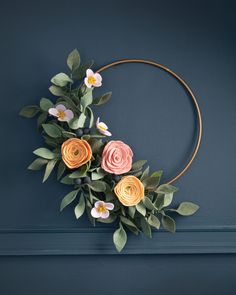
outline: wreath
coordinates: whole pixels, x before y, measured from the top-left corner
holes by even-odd
[[[146,160],[133,161],[134,154],[130,146],[120,140],[106,140],[112,135],[108,127],[100,118],[94,119],[92,106],[99,106],[107,103],[111,96],[111,91],[99,96],[93,97],[94,89],[102,86],[102,77],[99,72],[105,69],[95,72],[91,69],[93,61],[81,64],[80,53],[75,49],[68,55],[67,62],[70,73],[59,73],[52,78],[49,90],[56,97],[53,101],[47,98],[41,98],[39,105],[26,106],[20,111],[20,115],[27,118],[38,116],[37,125],[47,147],[40,147],[32,152],[38,157],[29,165],[28,170],[38,170],[45,168],[43,183],[47,180],[53,170],[57,168],[57,180],[73,189],[61,200],[60,211],[64,210],[69,204],[74,203],[74,214],[78,220],[85,212],[94,227],[96,222],[107,223],[115,222],[118,226],[113,235],[113,241],[116,248],[119,252],[123,249],[127,241],[126,229],[137,235],[141,233],[151,238],[153,229],[159,230],[161,226],[168,231],[173,233],[177,230],[173,217],[174,213],[184,216],[193,215],[200,207],[192,202],[181,202],[177,208],[170,208],[174,193],[178,190],[171,182],[161,184],[160,181],[163,171],[159,170],[153,173],[148,172],[150,167],[146,167]]]

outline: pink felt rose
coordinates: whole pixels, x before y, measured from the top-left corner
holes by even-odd
[[[117,175],[125,173],[131,170],[133,153],[131,149],[128,145],[121,141],[111,141],[106,144],[106,145],[103,151],[101,167],[106,171]]]

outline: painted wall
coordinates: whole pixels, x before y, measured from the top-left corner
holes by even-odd
[[[124,284],[137,295],[146,291],[182,294],[234,294],[235,256],[224,253],[236,253],[236,190],[235,173],[236,155],[235,122],[235,94],[236,90],[235,77],[235,38],[236,26],[234,1],[116,1],[40,1],[3,1],[0,12],[1,38],[0,54],[1,114],[1,138],[0,151],[1,167],[0,246],[0,294],[78,294],[109,294],[115,285],[114,294],[125,292]],[[37,103],[41,97],[50,97],[48,90],[50,78],[55,74],[66,69],[65,57],[76,46],[79,50],[83,59],[96,59],[95,69],[114,60],[125,58],[144,58],[157,61],[171,68],[188,82],[195,94],[202,110],[204,125],[204,134],[201,149],[191,168],[176,184],[180,189],[175,202],[190,200],[200,204],[201,209],[195,216],[176,220],[179,231],[174,236],[162,232],[154,234],[154,240],[130,238],[126,253],[143,253],[158,254],[165,253],[170,255],[135,255],[107,256],[114,253],[111,242],[112,228],[97,228],[94,236],[86,218],[76,221],[70,207],[61,214],[58,209],[61,199],[67,193],[68,188],[58,184],[53,177],[45,184],[41,184],[42,174],[29,172],[25,169],[33,159],[32,151],[42,144],[36,130],[35,122],[22,119],[16,115],[23,105]],[[196,136],[196,123],[194,110],[189,98],[177,82],[160,70],[144,65],[123,65],[104,72],[104,91],[113,90],[113,97],[110,103],[96,111],[109,125],[116,139],[122,139],[133,147],[137,159],[147,159],[153,169],[165,169],[164,181],[174,176],[189,158]],[[70,254],[96,254],[99,256],[70,256]],[[109,279],[108,283],[102,283],[105,274]],[[183,255],[187,253],[199,255]]]

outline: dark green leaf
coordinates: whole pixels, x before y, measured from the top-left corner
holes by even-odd
[[[112,94],[112,92],[108,92],[104,94],[95,98],[94,97],[93,104],[97,105],[101,105],[107,103],[110,98]]]
[[[134,206],[129,206],[128,209],[128,213],[131,218],[134,218],[136,210],[136,207]]]
[[[39,170],[45,165],[48,163],[48,160],[42,158],[38,158],[34,160],[28,167],[29,170]]]
[[[51,108],[55,105],[51,102],[52,101],[46,98],[41,98],[40,103],[40,107],[43,111],[47,112],[49,109],[50,108]]]
[[[79,67],[80,63],[80,55],[77,49],[74,49],[68,56],[67,60],[67,64],[69,68],[73,71]]]
[[[70,178],[69,175],[67,175],[63,177],[60,182],[67,185],[73,185],[74,183],[74,179]]]
[[[72,74],[72,78],[75,79],[79,80],[85,77],[86,73],[86,70],[92,67],[92,66],[94,62],[95,61],[91,60],[87,62],[86,63],[81,65],[81,66],[74,70]]]
[[[146,208],[150,210],[156,210],[156,208],[149,198],[145,196],[143,200],[142,201]]]
[[[43,123],[45,123],[46,120],[48,116],[48,113],[46,112],[44,112],[40,114],[37,120],[37,124],[39,128]]]
[[[144,218],[141,218],[141,227],[142,231],[147,237],[151,238],[152,236],[151,228],[149,224],[146,219],[147,218],[142,217]]]
[[[63,161],[60,161],[59,166],[58,164],[57,175],[57,180],[59,180],[62,176],[66,169],[66,166]]]
[[[127,218],[123,216],[120,216],[120,219],[122,223],[138,230],[137,226],[130,220]]]
[[[142,174],[141,178],[139,179],[142,181],[149,176],[149,169],[150,171],[149,165],[144,171]]]
[[[127,241],[127,235],[122,225],[120,223],[120,227],[114,232],[113,237],[113,242],[118,252],[121,252],[125,245]]]
[[[26,106],[22,108],[19,114],[21,116],[28,118],[33,118],[40,110],[38,106],[37,105],[34,105],[30,106]]]
[[[43,158],[48,159],[50,160],[55,158],[56,156],[52,151],[46,148],[39,148],[37,149],[33,152],[33,153],[38,156]]]
[[[73,191],[72,191],[69,193],[62,199],[60,207],[60,211],[61,211],[67,206],[74,201],[79,191],[80,190],[75,190]]]
[[[86,173],[88,169],[89,168],[87,164],[84,165],[80,167],[75,171],[68,176],[73,179],[79,178],[83,176],[85,176]]]
[[[139,170],[148,162],[145,160],[140,160],[135,162],[134,162],[132,166],[132,169],[130,170],[134,171]]]
[[[160,170],[153,172],[151,175],[151,177],[160,177],[160,179],[163,173],[163,171],[161,170]]]
[[[81,217],[83,214],[85,210],[85,199],[83,194],[81,193],[79,201],[74,210],[75,215],[77,219]]]
[[[48,135],[53,138],[56,138],[61,137],[62,134],[60,129],[55,125],[49,124],[42,124],[42,126],[47,135]]]
[[[107,187],[106,188],[106,183],[102,181],[96,180],[98,181],[92,181],[89,185],[89,186],[93,191],[98,192],[105,192]]]
[[[72,83],[73,83],[73,81],[67,74],[63,73],[60,73],[56,75],[51,79],[51,82],[57,86],[62,87],[66,86],[69,82]]]

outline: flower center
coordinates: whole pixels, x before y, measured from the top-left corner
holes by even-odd
[[[132,190],[131,186],[127,186],[125,189],[125,193],[127,194],[131,194]]]
[[[91,84],[95,84],[96,82],[96,80],[94,76],[89,76],[88,79],[88,83]]]
[[[64,119],[65,117],[66,116],[64,111],[60,110],[59,110],[57,114],[57,117],[61,119]]]
[[[79,153],[79,150],[77,148],[74,152],[74,154],[76,157]]]
[[[105,206],[104,205],[100,205],[96,208],[97,212],[101,213],[105,213],[107,210]]]
[[[108,129],[106,127],[101,124],[98,124],[99,129],[103,131],[106,131]]]

